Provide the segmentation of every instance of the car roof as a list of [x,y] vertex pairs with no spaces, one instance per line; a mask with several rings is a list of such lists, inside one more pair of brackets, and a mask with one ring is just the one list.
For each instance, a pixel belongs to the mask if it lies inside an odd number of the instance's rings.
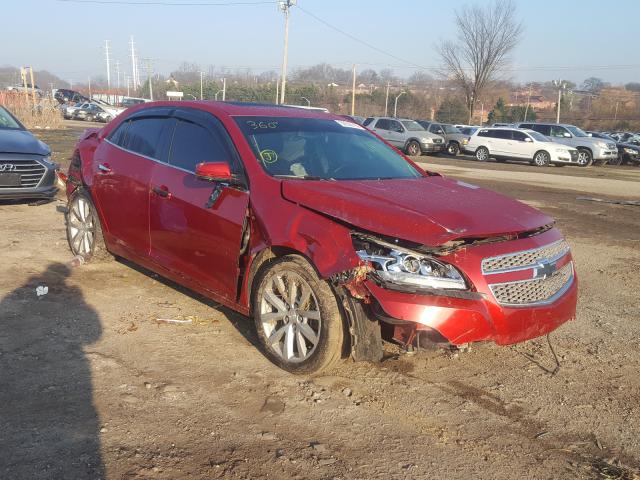
[[156,107],[183,108],[191,108],[229,116],[268,116],[310,118],[327,119],[342,119],[339,116],[319,110],[298,108],[294,106],[241,102],[228,102],[204,100],[185,100],[181,101],[157,101],[138,104],[131,107],[127,110],[131,114],[139,112]]

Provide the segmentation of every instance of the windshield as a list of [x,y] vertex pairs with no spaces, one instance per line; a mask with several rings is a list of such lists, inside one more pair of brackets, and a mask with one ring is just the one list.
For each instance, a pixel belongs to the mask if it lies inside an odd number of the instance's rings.
[[457,134],[461,133],[459,129],[452,125],[442,125],[442,127],[445,133],[450,134]]
[[423,131],[426,129],[416,121],[407,120],[409,121],[401,121],[401,122],[405,128],[409,131]]
[[287,177],[307,179],[336,180],[390,179],[415,178],[424,176],[399,154],[361,126],[348,121],[312,118],[278,117],[243,117],[235,117],[236,122],[254,151],[256,158],[266,172],[274,177]]
[[14,129],[21,130],[22,127],[14,118],[4,107],[0,107],[0,128],[7,129]]
[[542,142],[550,142],[549,138],[536,131],[527,131],[527,134],[537,141]]
[[579,128],[574,126],[566,126],[567,129],[576,137],[588,137],[589,135],[585,132]]

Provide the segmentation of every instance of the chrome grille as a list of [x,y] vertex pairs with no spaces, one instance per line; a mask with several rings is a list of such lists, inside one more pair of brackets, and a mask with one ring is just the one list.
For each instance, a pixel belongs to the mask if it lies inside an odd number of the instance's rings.
[[[0,188],[34,188],[39,184],[46,170],[44,166],[35,160],[17,159],[2,159],[0,162],[0,175],[5,174],[20,174],[20,186],[2,186],[0,181]],[[13,166],[9,171],[9,165]]]
[[572,161],[577,161],[579,156],[579,152],[576,150],[570,150],[570,157]]
[[560,240],[551,244],[535,249],[529,250],[493,257],[483,259],[482,264],[482,270],[483,274],[491,274],[524,269],[533,267],[544,260],[557,260],[570,251],[569,247],[565,240]]
[[573,263],[570,262],[555,272],[552,276],[545,278],[506,283],[494,284],[488,286],[499,304],[506,306],[523,306],[538,305],[550,303],[563,294],[570,285],[573,279]]
[[607,148],[611,150],[617,149],[616,144],[612,143],[607,143]]
[[432,140],[434,141],[432,142],[437,143],[443,143],[443,140],[438,138],[436,138]]

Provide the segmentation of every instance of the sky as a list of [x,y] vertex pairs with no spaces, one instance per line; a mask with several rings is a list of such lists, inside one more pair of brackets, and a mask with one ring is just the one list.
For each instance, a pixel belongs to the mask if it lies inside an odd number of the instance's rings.
[[[253,72],[280,69],[283,47],[284,17],[275,2],[232,6],[195,6],[194,3],[230,3],[244,0],[157,0],[156,3],[178,3],[191,5],[159,5],[109,4],[110,0],[86,3],[56,0],[4,0],[2,8],[4,42],[0,52],[0,66],[32,65],[35,70],[46,69],[68,81],[84,84],[89,76],[106,76],[105,39],[110,41],[112,64],[118,59],[123,72],[131,70],[129,39],[133,34],[139,57],[153,58],[155,71],[167,74],[185,61],[199,64],[205,70],[211,65],[233,69],[251,67]],[[397,75],[406,76],[423,66],[428,73],[440,65],[435,44],[455,36],[454,12],[473,0],[298,0],[299,6],[291,9],[289,41],[289,71],[320,63],[348,69],[354,62],[359,70],[391,68]],[[522,40],[511,55],[511,65],[505,77],[520,82],[565,79],[579,83],[592,76],[617,84],[640,80],[640,58],[637,53],[640,36],[640,0],[541,0],[535,1],[515,0],[517,16],[525,25]],[[370,45],[365,45],[323,24],[310,14]],[[153,0],[122,0],[126,2],[147,2]]]

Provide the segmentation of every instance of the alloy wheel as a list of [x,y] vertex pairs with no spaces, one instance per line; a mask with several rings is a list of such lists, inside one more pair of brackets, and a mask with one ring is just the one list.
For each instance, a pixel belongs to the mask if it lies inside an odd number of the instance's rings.
[[284,361],[295,363],[303,362],[313,354],[320,340],[322,320],[318,301],[311,287],[303,277],[292,271],[284,271],[273,275],[269,280],[263,291],[260,303],[260,313],[259,318],[268,346]]
[[549,156],[547,152],[539,152],[534,156],[534,161],[535,165],[540,167],[548,165],[550,160]]
[[69,242],[74,254],[79,255],[87,256],[92,254],[94,246],[96,230],[96,224],[92,207],[88,200],[81,195],[74,199],[69,208],[67,225]]

